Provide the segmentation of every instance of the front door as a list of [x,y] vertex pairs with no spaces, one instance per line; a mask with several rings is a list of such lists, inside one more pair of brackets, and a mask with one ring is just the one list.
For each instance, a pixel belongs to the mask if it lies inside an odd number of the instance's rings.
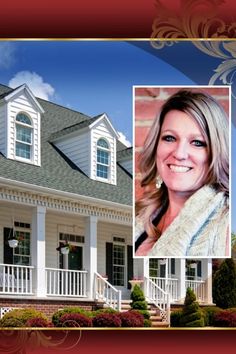
[[79,246],[73,246],[73,251],[68,254],[68,269],[73,270],[82,270],[83,268],[83,247]]

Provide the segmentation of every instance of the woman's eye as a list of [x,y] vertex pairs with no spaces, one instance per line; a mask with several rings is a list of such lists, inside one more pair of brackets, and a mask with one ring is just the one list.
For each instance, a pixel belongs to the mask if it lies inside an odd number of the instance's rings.
[[163,135],[162,140],[169,142],[172,142],[176,140],[174,136],[168,135],[164,136]]
[[204,141],[198,140],[194,140],[193,139],[192,144],[198,147],[206,147],[207,145]]

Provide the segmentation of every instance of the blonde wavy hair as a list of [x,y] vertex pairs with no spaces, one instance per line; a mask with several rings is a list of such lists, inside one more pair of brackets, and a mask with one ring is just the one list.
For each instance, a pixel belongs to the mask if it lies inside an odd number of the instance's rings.
[[142,176],[141,181],[141,185],[144,189],[142,198],[136,202],[136,215],[139,215],[143,220],[146,232],[149,236],[154,235],[158,236],[158,229],[152,224],[153,215],[161,208],[167,208],[169,202],[168,197],[167,188],[163,182],[160,189],[155,188],[155,183],[158,172],[156,162],[156,153],[162,125],[167,113],[173,110],[181,111],[193,117],[199,125],[204,138],[208,146],[209,162],[209,169],[206,178],[205,184],[213,186],[217,192],[222,191],[228,198],[229,192],[229,138],[228,119],[223,109],[215,99],[204,92],[199,91],[181,90],[169,97],[162,107],[160,113],[153,122],[148,135],[145,141],[139,161],[139,168]]

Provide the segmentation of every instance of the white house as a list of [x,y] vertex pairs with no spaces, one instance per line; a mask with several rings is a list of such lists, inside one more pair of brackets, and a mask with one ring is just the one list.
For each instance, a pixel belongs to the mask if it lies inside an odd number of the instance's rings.
[[[157,259],[133,259],[132,242],[132,148],[125,147],[118,139],[118,135],[106,114],[92,117],[35,97],[27,86],[23,85],[15,89],[0,85],[0,307],[9,306],[23,306],[29,303],[35,307],[55,309],[70,304],[95,304],[100,301],[119,308],[122,299],[128,299],[130,295],[131,280],[142,278],[143,286],[147,299],[166,313],[170,303],[180,302],[184,299],[186,287],[191,286],[201,302],[212,303],[211,286],[211,260],[205,259],[190,263],[182,259],[161,260]],[[67,241],[70,245],[70,254],[63,254],[61,248]],[[10,247],[9,242],[14,237],[18,242],[17,247]]]

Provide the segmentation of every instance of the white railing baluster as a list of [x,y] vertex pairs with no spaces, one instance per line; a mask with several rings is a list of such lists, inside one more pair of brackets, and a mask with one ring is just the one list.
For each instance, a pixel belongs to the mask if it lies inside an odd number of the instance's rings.
[[96,299],[99,299],[104,301],[108,306],[117,310],[121,309],[121,291],[117,289],[104,278],[99,274],[95,272],[94,282],[94,295]]
[[178,283],[178,279],[174,278],[170,278],[154,277],[150,277],[150,281],[151,280],[160,288],[169,294],[171,303],[173,301],[177,301],[178,299],[177,293]]
[[35,268],[30,266],[14,265],[4,264],[0,264],[0,294],[16,294],[32,295],[33,293],[32,288],[33,290],[32,283],[32,270]]
[[186,280],[185,285],[187,290],[188,287],[192,289],[196,296],[196,300],[204,302],[205,300],[205,281],[201,280]]
[[61,269],[50,268],[46,268],[46,273],[48,281],[47,284],[47,296],[56,296],[79,297],[86,297],[86,291],[87,293],[86,284],[87,271],[80,271]]
[[149,302],[153,303],[160,311],[161,314],[163,319],[166,320],[170,325],[170,303],[169,294],[160,287],[157,283],[162,284],[165,288],[166,286],[166,282],[163,282],[163,278],[154,278],[155,282],[152,280],[153,278],[149,278],[145,277],[144,280],[144,289],[148,289],[147,293],[145,293],[145,295]]

